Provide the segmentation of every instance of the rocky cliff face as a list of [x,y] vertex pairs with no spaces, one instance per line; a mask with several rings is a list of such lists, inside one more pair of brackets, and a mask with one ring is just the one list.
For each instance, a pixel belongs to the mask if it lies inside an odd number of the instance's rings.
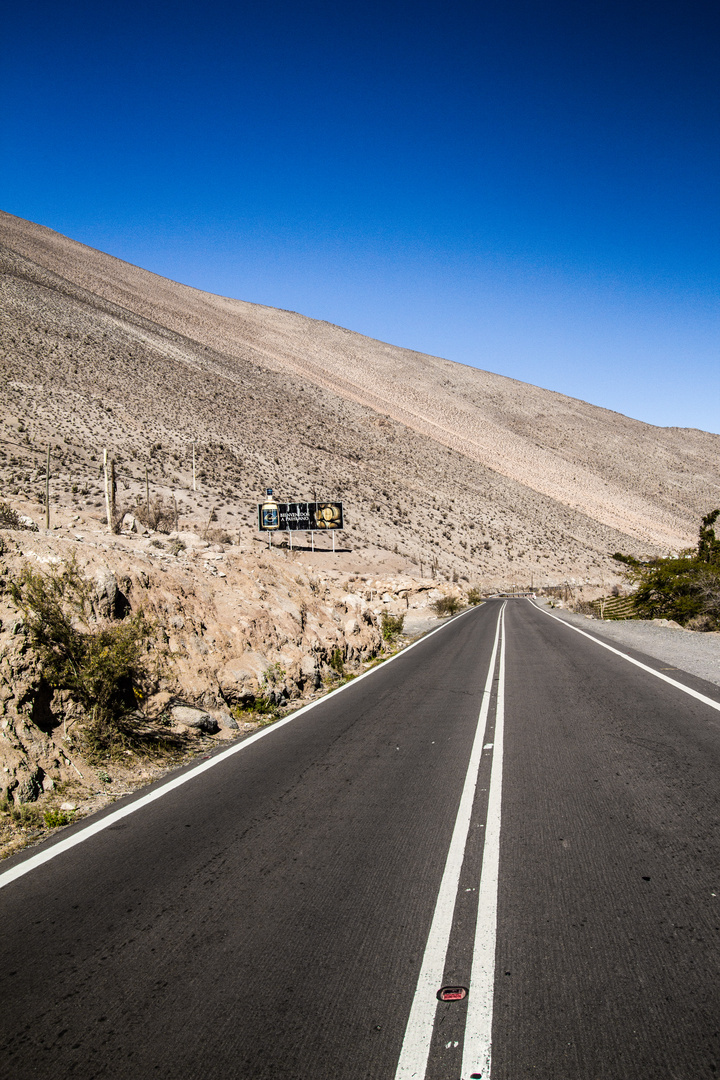
[[[236,545],[208,542],[194,533],[128,532],[115,536],[102,531],[62,529],[51,533],[2,529],[0,564],[0,788],[6,811],[0,826],[6,853],[28,833],[11,828],[11,817],[21,807],[38,807],[41,812],[72,805],[65,815],[92,810],[213,742],[240,737],[268,719],[251,708],[258,698],[281,713],[337,685],[339,678],[361,672],[369,661],[383,652],[381,613],[404,614],[417,631],[435,621],[429,604],[442,593],[433,581],[339,573],[305,565],[301,554],[276,549],[245,552]],[[66,692],[52,692],[29,644],[20,613],[13,604],[8,587],[26,565],[47,574],[74,561],[93,589],[93,606],[99,622],[114,623],[141,609],[154,625],[150,660],[158,670],[150,696],[140,705],[143,716],[167,750],[161,755],[118,751],[105,758],[88,752],[81,735],[88,718]],[[42,813],[26,814],[31,836],[43,825]],[[443,592],[461,590],[444,585]]]

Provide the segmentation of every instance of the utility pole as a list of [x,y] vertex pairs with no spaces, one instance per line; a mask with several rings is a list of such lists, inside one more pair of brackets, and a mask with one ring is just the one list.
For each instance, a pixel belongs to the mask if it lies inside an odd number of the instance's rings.
[[196,470],[195,447],[195,443],[193,440],[192,445],[192,475],[193,491],[196,491]]

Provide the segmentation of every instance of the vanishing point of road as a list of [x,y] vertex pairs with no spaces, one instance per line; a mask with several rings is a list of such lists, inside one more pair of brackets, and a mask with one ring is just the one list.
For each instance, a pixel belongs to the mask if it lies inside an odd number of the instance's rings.
[[[1,870],[0,1060],[2,1074],[14,1080],[197,1080],[525,1080],[697,1080],[720,1072],[720,688],[574,627],[521,599],[492,601],[461,615],[391,660],[313,705],[6,861]],[[462,988],[439,1002],[442,986]]]

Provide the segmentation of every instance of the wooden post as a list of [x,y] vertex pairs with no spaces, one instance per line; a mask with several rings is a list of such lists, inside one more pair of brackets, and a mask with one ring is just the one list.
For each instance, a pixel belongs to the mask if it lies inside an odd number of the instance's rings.
[[146,465],[145,467],[145,473],[146,495],[146,510],[148,527],[150,523],[150,512],[149,491],[149,487],[148,470]]
[[177,532],[179,531],[178,516],[178,508],[177,501],[174,491],[173,493],[173,498],[175,518],[175,531]]
[[112,523],[110,501],[110,490],[108,464],[108,453],[105,447],[103,454],[104,487],[105,491],[106,516],[109,531],[112,531]]
[[195,443],[193,440],[192,445],[192,473],[193,491],[196,491],[196,470],[195,447]]
[[48,444],[46,467],[46,494],[45,524],[46,530],[50,530],[50,460],[51,448]]
[[110,503],[112,519],[111,522],[111,528],[115,520],[116,508],[116,492],[117,488],[115,470],[115,459],[110,459]]

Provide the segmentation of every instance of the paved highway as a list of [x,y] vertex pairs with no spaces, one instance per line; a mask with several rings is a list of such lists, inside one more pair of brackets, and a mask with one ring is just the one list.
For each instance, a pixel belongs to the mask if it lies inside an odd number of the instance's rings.
[[[616,651],[519,599],[491,602],[462,615],[376,670],[294,717],[124,803],[1,865],[0,1052],[4,1075],[20,1080],[113,1078],[355,1080],[519,1080],[528,1076],[556,1080],[695,1080],[720,1071],[718,909],[720,901],[720,689],[624,648]],[[443,984],[469,988],[464,1000],[437,1002]]]

